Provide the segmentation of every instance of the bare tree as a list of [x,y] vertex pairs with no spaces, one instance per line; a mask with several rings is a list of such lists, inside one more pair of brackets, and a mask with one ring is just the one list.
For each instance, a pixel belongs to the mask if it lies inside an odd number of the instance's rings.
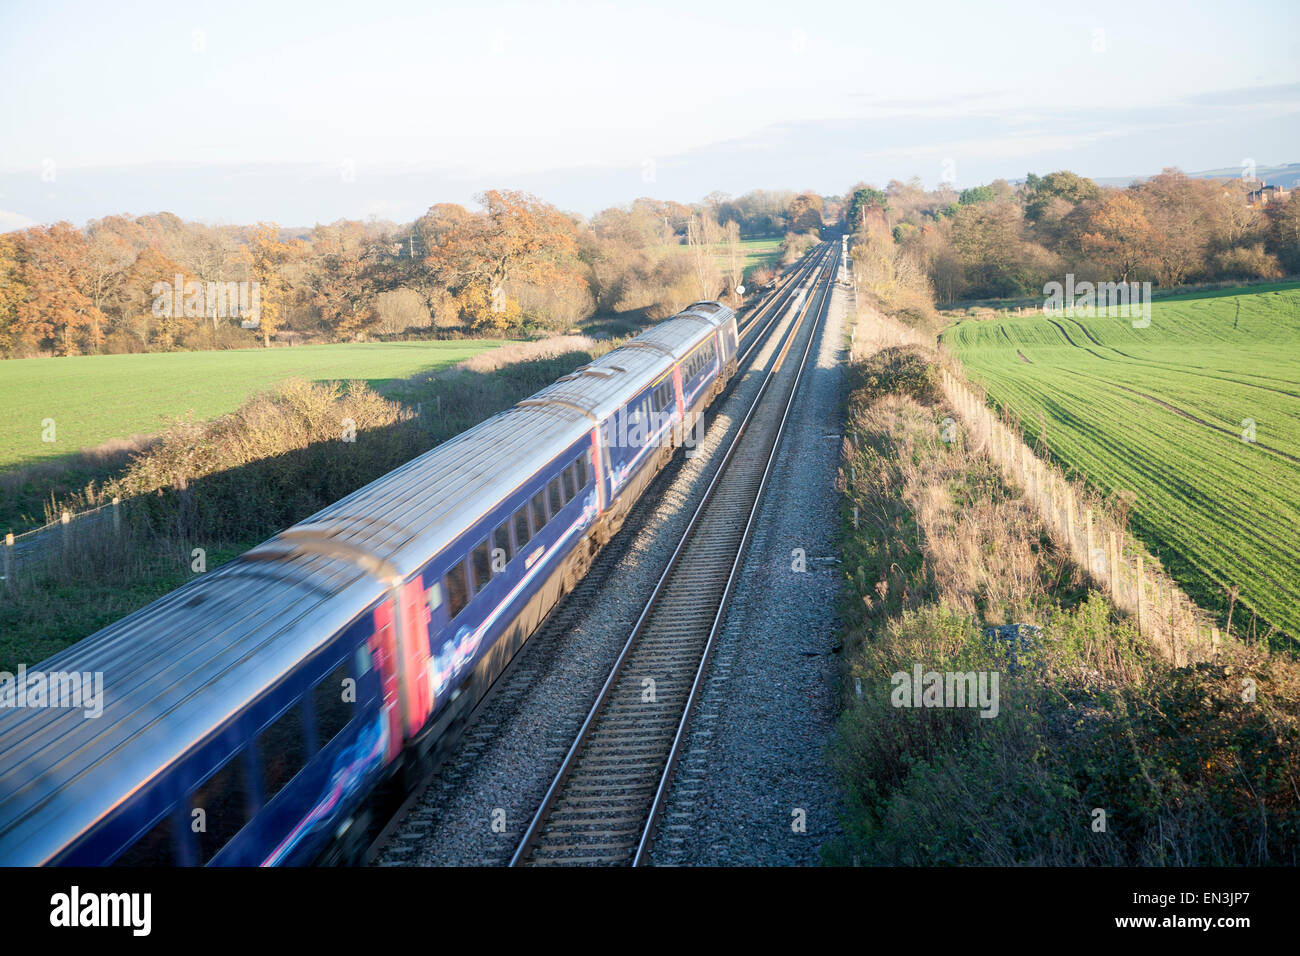
[[743,278],[744,266],[744,254],[741,242],[739,223],[733,220],[728,222],[725,228],[727,265],[731,291],[733,298],[733,305],[739,309],[740,297],[739,289]]
[[692,216],[688,222],[687,233],[687,242],[692,259],[701,299],[709,299],[710,289],[709,285],[711,258],[704,235],[704,222],[700,216]]

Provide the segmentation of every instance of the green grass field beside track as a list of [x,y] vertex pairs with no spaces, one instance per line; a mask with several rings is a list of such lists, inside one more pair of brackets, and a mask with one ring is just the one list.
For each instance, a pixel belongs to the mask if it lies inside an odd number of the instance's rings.
[[1131,520],[1134,531],[1201,605],[1226,613],[1228,587],[1240,588],[1233,630],[1240,632],[1257,612],[1261,632],[1271,624],[1293,637],[1300,636],[1300,290],[1291,283],[1269,289],[1217,290],[1155,301],[1149,327],[1135,329],[1131,317],[1034,315],[957,323],[942,338],[961,360],[971,378],[986,387],[992,401],[1021,420],[1026,437],[1064,466],[1108,496],[1124,490],[1137,493]]
[[[204,421],[232,411],[251,395],[292,376],[314,381],[361,380],[382,393],[388,385],[425,371],[444,367],[501,344],[493,339],[316,345],[287,348],[87,356],[0,361],[0,406],[6,411],[0,421],[0,469],[52,460],[116,439],[159,433],[187,412]],[[47,418],[54,420],[54,442],[43,441]]]

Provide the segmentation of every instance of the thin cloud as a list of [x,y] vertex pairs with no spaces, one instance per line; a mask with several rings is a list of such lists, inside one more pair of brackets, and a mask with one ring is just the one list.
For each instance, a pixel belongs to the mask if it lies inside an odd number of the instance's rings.
[[1300,105],[1300,83],[1292,83],[1231,89],[1207,92],[1184,97],[1181,102],[1195,106],[1222,106],[1226,107],[1268,105]]

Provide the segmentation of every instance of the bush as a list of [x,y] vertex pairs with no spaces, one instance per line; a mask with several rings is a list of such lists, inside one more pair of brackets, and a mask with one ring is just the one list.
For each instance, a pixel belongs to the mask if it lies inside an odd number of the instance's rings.
[[[1103,597],[1094,593],[1086,603],[1049,621],[1034,649],[1012,670],[969,619],[936,604],[892,620],[853,663],[851,673],[864,690],[843,715],[832,758],[849,797],[845,843],[830,850],[829,861],[913,865],[1294,865],[1300,848],[1300,802],[1294,790],[1300,717],[1300,679],[1294,662],[1235,647],[1219,661],[1175,668],[1149,653],[1133,628],[1117,619]],[[973,709],[904,709],[891,706],[889,675],[917,664],[937,671],[999,670],[999,716],[985,720]],[[1256,702],[1242,701],[1243,680],[1249,677],[1260,691]],[[1097,808],[1106,812],[1106,830],[1092,828]],[[1128,660],[1122,671],[1111,662],[1114,652]],[[1124,676],[1135,663],[1141,669],[1136,680]]]
[[1221,278],[1250,279],[1277,278],[1284,274],[1278,258],[1266,252],[1262,242],[1247,246],[1235,247],[1221,252],[1214,257],[1211,272]]
[[[411,417],[361,383],[312,383],[289,379],[270,392],[250,398],[233,413],[203,424],[184,419],[167,431],[149,450],[135,457],[113,490],[125,498],[136,497],[156,527],[171,529],[183,536],[200,535],[226,541],[275,530],[293,523],[395,467],[422,450],[418,432],[401,426]],[[350,421],[355,440],[343,441]]]
[[861,393],[854,398],[869,402],[889,394],[910,396],[923,403],[939,402],[942,394],[937,367],[918,349],[911,346],[895,346],[880,350],[853,367],[850,388]]

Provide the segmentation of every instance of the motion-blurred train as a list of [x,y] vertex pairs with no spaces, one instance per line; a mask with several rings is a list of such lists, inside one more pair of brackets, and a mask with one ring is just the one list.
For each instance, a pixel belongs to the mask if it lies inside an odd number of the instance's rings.
[[440,738],[465,719],[518,649],[621,525],[633,503],[737,369],[738,334],[735,313],[718,302],[700,302],[260,545],[40,664],[39,674],[103,673],[102,715],[88,717],[82,709],[18,706],[12,682],[0,707],[0,865],[292,865],[352,859],[366,840],[371,795],[425,765]]

